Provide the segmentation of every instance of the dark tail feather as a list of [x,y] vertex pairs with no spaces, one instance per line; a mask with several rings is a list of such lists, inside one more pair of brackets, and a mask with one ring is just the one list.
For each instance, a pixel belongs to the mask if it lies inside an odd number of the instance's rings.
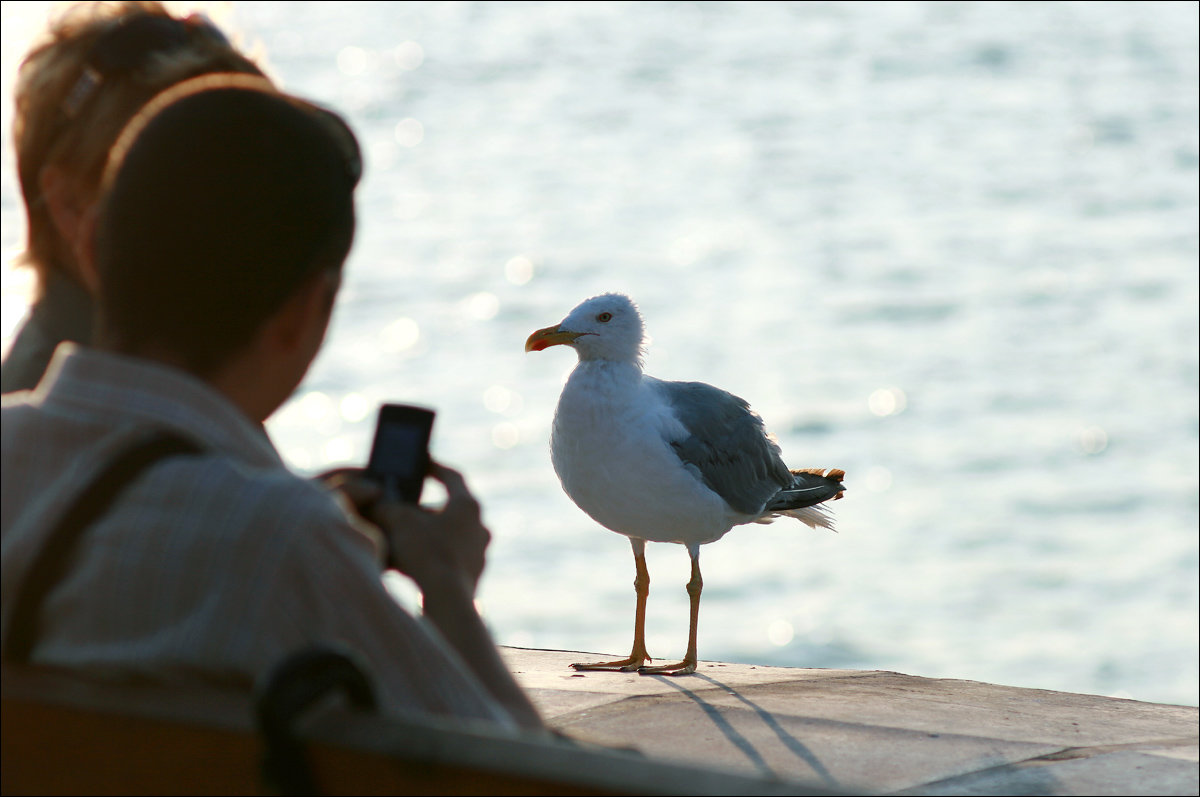
[[845,477],[845,471],[838,469],[814,469],[792,470],[793,482],[790,487],[777,494],[765,508],[766,512],[777,512],[814,506],[827,501],[840,499],[846,489],[842,481]]

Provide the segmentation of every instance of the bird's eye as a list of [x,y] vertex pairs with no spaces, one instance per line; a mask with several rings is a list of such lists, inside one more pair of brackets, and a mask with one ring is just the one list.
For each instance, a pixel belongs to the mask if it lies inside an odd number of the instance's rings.
[[612,318],[612,314],[608,312],[603,312],[598,314],[596,318],[598,322],[605,323],[609,322]]

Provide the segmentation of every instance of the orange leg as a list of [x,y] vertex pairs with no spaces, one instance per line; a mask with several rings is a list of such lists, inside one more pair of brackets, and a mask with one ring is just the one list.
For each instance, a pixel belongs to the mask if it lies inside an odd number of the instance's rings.
[[650,667],[641,667],[638,671],[642,674],[686,675],[694,673],[697,665],[697,638],[699,605],[703,584],[698,560],[699,546],[688,546],[691,559],[691,577],[686,586],[690,601],[689,637],[687,651],[683,660],[677,663]]
[[645,540],[630,538],[635,560],[636,575],[634,584],[636,597],[634,640],[630,656],[626,659],[611,662],[575,663],[571,665],[576,671],[635,671],[651,659],[646,651],[644,630],[646,605],[649,589],[649,576],[644,554]]

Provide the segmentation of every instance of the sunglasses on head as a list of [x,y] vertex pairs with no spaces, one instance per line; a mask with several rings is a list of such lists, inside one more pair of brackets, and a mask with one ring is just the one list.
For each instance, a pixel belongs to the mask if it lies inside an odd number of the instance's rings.
[[68,118],[76,117],[101,85],[107,80],[123,77],[146,66],[152,55],[172,52],[184,48],[197,36],[228,47],[229,41],[222,32],[201,15],[193,14],[183,19],[156,15],[142,14],[114,20],[109,30],[100,35],[89,51],[82,73],[62,104]]

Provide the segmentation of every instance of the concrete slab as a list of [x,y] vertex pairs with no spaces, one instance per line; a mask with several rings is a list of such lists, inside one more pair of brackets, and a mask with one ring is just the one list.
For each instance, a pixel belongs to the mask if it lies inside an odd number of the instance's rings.
[[703,662],[693,676],[675,677],[600,672],[574,673],[569,663],[604,659],[603,654],[506,648],[503,652],[512,670],[553,726],[579,739],[608,746],[634,748],[652,757],[798,781],[839,791],[878,794],[1197,794],[1198,709],[946,679],[929,679],[888,672],[819,670]]
[[1142,753],[1119,751],[1098,757],[1061,761],[1034,761],[1021,763],[925,785],[917,789],[896,793],[903,795],[1040,795],[1044,794],[1113,797],[1124,795],[1196,795],[1196,765],[1178,761],[1165,766]]

